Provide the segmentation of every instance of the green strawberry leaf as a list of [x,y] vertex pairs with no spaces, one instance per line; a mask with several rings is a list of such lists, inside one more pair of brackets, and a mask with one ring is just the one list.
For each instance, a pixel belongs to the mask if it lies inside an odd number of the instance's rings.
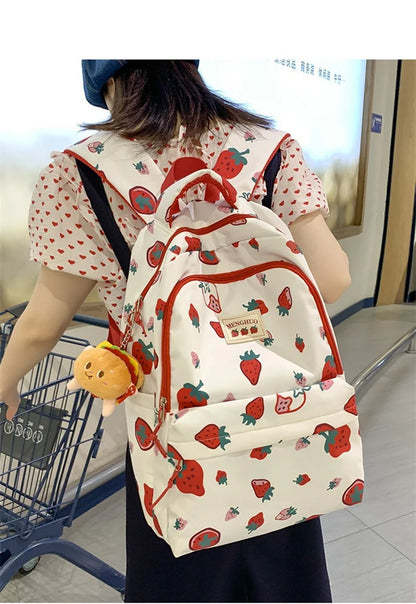
[[224,450],[226,445],[230,443],[231,441],[229,438],[230,434],[226,431],[226,427],[224,426],[220,426],[218,437],[220,441],[220,448]]

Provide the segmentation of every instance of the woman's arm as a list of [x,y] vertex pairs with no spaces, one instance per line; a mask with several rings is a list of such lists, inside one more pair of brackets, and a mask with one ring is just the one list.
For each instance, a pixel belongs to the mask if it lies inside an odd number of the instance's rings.
[[326,303],[334,303],[350,285],[351,281],[348,258],[336,239],[328,227],[321,213],[318,211],[299,217],[289,227],[295,241],[303,252],[323,298]]
[[51,351],[71,321],[78,308],[95,286],[95,281],[58,271],[54,271],[42,266],[33,292],[27,307],[15,325],[0,366],[0,401],[5,402],[8,407],[6,416],[8,420],[14,416],[20,401],[17,389],[19,381],[47,354]]

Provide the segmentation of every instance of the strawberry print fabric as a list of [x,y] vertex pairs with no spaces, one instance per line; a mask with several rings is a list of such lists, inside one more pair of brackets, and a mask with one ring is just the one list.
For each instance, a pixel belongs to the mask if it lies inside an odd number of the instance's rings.
[[[333,330],[309,267],[283,221],[263,207],[249,203],[241,194],[237,199],[237,211],[222,198],[213,204],[194,201],[176,210],[170,231],[166,224],[167,212],[188,189],[194,190],[195,176],[191,174],[171,186],[161,198],[154,217],[141,232],[132,256],[132,274],[127,284],[124,322],[126,329],[124,343],[144,366],[145,380],[141,391],[125,402],[131,457],[146,519],[151,527],[170,544],[175,557],[267,533],[362,501],[364,485],[359,427],[353,387],[346,382]],[[240,159],[233,150],[234,158],[227,169],[231,171]],[[197,178],[206,181],[208,175],[202,169]],[[221,186],[218,175],[209,174]]]
[[[65,153],[54,152],[51,157],[52,161],[40,174],[33,192],[29,215],[29,230],[31,242],[31,259],[55,270],[60,270],[97,281],[100,294],[109,313],[118,324],[121,320],[126,280],[92,210],[79,177],[74,158]],[[318,177],[306,166],[300,145],[292,138],[287,138],[281,145],[282,160],[281,167],[275,183],[273,202],[274,211],[287,225],[303,214],[319,210],[325,218],[329,215],[329,208]],[[198,149],[182,142],[186,128],[181,127],[179,137],[160,152],[151,148],[147,149],[148,154],[165,175],[177,158],[198,157],[209,167],[214,167],[222,151],[226,151],[228,140],[233,130],[232,126],[223,125],[215,128],[204,136]],[[112,188],[104,184],[115,217],[127,242],[132,246],[144,223],[137,214]],[[252,201],[260,202],[266,191],[264,181],[260,178],[253,192]],[[253,142],[253,133],[245,130],[242,137],[242,157]],[[99,163],[102,150],[96,139],[91,150],[92,166]],[[136,164],[137,173],[145,174],[148,166]]]

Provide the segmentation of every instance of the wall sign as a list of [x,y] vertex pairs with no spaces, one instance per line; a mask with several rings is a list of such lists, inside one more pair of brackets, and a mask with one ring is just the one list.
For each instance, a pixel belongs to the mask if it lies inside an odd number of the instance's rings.
[[382,116],[374,113],[372,113],[371,118],[371,131],[377,133],[381,133],[382,125]]

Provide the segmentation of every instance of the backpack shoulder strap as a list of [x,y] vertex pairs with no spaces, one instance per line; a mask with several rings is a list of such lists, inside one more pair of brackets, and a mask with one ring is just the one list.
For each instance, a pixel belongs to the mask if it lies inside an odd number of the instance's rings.
[[281,152],[279,148],[268,165],[265,171],[264,176],[266,187],[267,192],[265,196],[262,201],[262,205],[266,207],[271,208],[271,203],[273,194],[274,182],[278,172],[280,168],[281,160]]
[[[156,205],[161,185],[166,175],[162,171],[158,165],[142,147],[136,142],[113,133],[99,132],[94,135],[83,140],[65,149],[64,153],[86,164],[96,171],[104,183],[109,185],[115,192],[119,196],[128,204],[144,224],[151,221],[153,211],[149,212],[149,206]],[[147,199],[147,194],[151,194],[146,202],[143,198]],[[140,203],[144,203],[144,209]],[[145,189],[146,195],[143,195]]]
[[78,159],[76,159],[76,164],[86,192],[97,218],[109,242],[127,279],[129,271],[131,253],[130,249],[121,232],[117,224],[112,211],[101,179],[97,173],[87,165]]

